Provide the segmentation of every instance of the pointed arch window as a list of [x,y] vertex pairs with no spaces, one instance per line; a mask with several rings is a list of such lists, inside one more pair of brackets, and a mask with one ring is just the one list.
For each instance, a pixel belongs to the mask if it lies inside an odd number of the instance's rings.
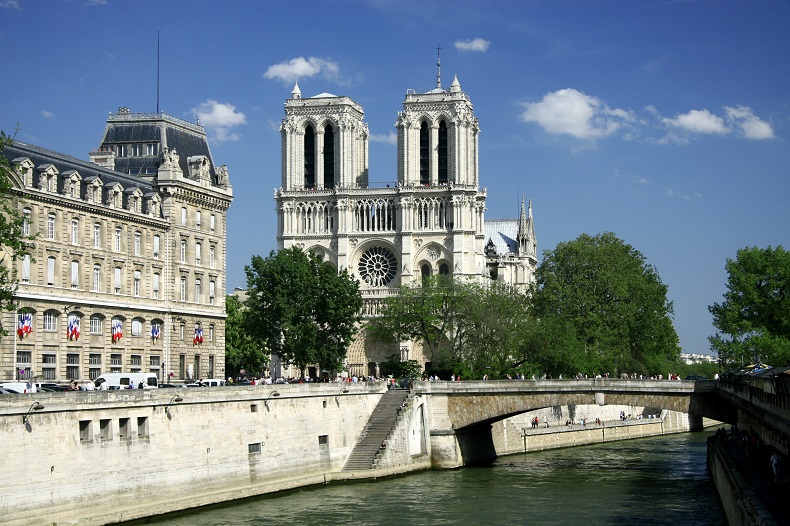
[[448,132],[446,123],[443,119],[439,124],[438,135],[438,146],[437,150],[438,162],[438,184],[448,184]]
[[325,128],[324,133],[323,156],[324,182],[324,188],[334,188],[335,184],[335,171],[334,148],[334,134],[333,127],[328,124]]
[[420,185],[428,185],[430,181],[430,164],[429,155],[430,133],[427,122],[423,121],[420,127],[420,147],[419,151],[420,159]]
[[315,189],[315,135],[313,126],[309,125],[305,128],[304,141],[304,187],[307,189]]

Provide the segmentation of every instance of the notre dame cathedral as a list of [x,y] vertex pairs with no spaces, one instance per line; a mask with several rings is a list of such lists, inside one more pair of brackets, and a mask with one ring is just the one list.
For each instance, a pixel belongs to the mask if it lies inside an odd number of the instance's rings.
[[[282,126],[282,187],[274,191],[278,218],[278,248],[298,247],[318,253],[339,268],[348,268],[361,284],[365,318],[375,317],[383,299],[396,293],[396,288],[437,273],[479,280],[499,280],[525,289],[535,277],[537,247],[531,205],[526,209],[523,199],[518,219],[485,220],[486,191],[480,187],[478,160],[479,125],[469,98],[463,91],[456,76],[447,90],[442,87],[440,71],[435,88],[420,94],[409,89],[397,118],[397,182],[378,188],[369,186],[368,159],[369,134],[362,107],[349,97],[323,93],[304,99],[297,83],[286,103]],[[379,363],[395,354],[427,364],[419,342],[402,342],[399,347],[380,344],[367,337],[364,326],[347,354],[347,369],[357,375],[377,375]]]

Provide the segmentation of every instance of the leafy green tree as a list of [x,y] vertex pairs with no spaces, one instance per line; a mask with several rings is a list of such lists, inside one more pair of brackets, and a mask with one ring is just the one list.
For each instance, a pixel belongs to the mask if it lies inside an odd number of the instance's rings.
[[780,246],[775,248],[769,247],[765,249],[750,247],[738,250],[735,260],[727,259],[725,266],[728,275],[727,290],[722,303],[715,303],[709,307],[717,333],[709,338],[711,348],[718,353],[721,361],[726,366],[761,361],[773,365],[782,365],[790,363],[790,254]]
[[226,295],[226,304],[225,344],[226,360],[226,368],[229,374],[234,377],[239,375],[241,370],[246,370],[251,374],[260,374],[268,362],[268,357],[264,346],[253,338],[246,329],[244,317],[244,306],[236,295]]
[[[30,238],[24,237],[23,232],[24,216],[20,212],[18,196],[13,195],[12,168],[8,160],[2,153],[6,145],[11,144],[12,138],[0,130],[0,245],[2,245],[2,255],[0,255],[0,309],[13,312],[17,309],[16,293],[17,289],[16,263],[21,258],[30,254],[34,246]],[[8,335],[8,329],[0,324],[0,336]]]
[[394,354],[379,364],[381,374],[384,376],[391,376],[396,379],[408,378],[412,379],[420,377],[422,370],[421,365],[415,360],[407,360],[401,361],[400,356],[396,354]]
[[647,263],[644,255],[609,232],[592,237],[585,233],[572,241],[558,244],[554,251],[546,251],[536,274],[536,282],[532,289],[532,300],[540,329],[539,336],[552,347],[547,349],[561,356],[563,363],[554,363],[555,373],[591,372],[608,372],[614,374],[660,372],[666,363],[678,362],[680,351],[678,338],[672,323],[673,307],[667,296],[667,288],[661,281],[656,269]]
[[358,282],[345,268],[339,272],[333,265],[323,262],[321,256],[294,247],[270,253],[268,258],[253,255],[251,264],[245,267],[248,290],[245,315],[245,325],[249,334],[282,359],[293,363],[304,373],[308,364],[319,364],[322,369],[337,370],[341,367],[349,345],[358,328],[362,303]]
[[401,287],[398,294],[386,299],[379,316],[368,325],[368,330],[373,337],[383,342],[396,343],[409,340],[421,342],[435,372],[461,374],[464,378],[499,377],[514,372],[528,361],[525,356],[530,324],[527,298],[512,287],[494,282],[482,284],[440,276],[433,276],[421,282]]

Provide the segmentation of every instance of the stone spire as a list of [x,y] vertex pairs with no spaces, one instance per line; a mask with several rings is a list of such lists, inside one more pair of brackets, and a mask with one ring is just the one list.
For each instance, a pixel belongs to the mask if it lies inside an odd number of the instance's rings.
[[457,78],[456,74],[452,83],[450,87],[450,92],[452,93],[456,93],[461,92],[461,89],[460,84]]
[[522,195],[521,207],[519,217],[517,239],[519,250],[519,255],[534,255],[535,247],[536,243],[535,238],[531,199],[529,202],[528,213],[525,207],[525,203]]
[[301,97],[301,92],[299,87],[298,86],[298,81],[296,81],[293,89],[291,93],[292,99],[300,99]]

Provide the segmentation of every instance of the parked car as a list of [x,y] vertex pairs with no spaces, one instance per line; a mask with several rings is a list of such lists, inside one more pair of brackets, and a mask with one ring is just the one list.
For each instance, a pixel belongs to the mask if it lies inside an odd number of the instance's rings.
[[698,375],[690,375],[686,377],[685,380],[695,381],[702,380],[706,380],[708,379],[704,376]]

